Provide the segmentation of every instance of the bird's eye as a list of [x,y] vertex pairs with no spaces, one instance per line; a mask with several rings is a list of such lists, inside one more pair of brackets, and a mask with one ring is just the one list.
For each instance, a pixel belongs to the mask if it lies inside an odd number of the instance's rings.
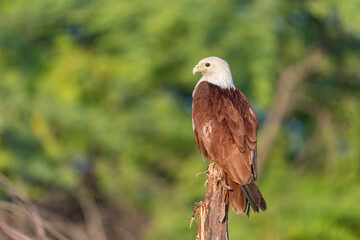
[[210,63],[206,63],[205,66],[208,67],[210,66]]

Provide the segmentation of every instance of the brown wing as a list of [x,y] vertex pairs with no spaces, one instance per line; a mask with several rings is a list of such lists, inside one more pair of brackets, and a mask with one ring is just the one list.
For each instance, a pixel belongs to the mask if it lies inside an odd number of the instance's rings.
[[258,121],[245,96],[238,90],[226,90],[207,82],[202,82],[195,88],[193,103],[193,119],[194,129],[197,145],[203,157],[207,157],[211,160],[220,165],[233,181],[242,185],[250,183],[257,178],[256,161],[256,133],[258,126]]
[[237,89],[234,91],[230,92],[232,96],[231,99],[231,103],[227,104],[224,110],[226,112],[225,117],[226,122],[227,122],[234,139],[242,154],[246,156],[251,166],[251,172],[253,176],[253,180],[256,181],[257,177],[257,138],[258,120],[255,113],[251,107],[246,97]]

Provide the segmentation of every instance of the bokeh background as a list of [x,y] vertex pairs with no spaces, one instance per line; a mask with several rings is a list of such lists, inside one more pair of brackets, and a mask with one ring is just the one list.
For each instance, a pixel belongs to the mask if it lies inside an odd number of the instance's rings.
[[[217,56],[227,60],[231,68],[235,84],[248,98],[260,120],[258,138],[261,175],[258,184],[268,204],[268,211],[260,214],[251,213],[249,218],[229,212],[229,239],[360,239],[360,233],[360,13],[360,2],[356,0],[339,1],[331,0],[239,0],[218,1],[214,0],[91,1],[79,0],[0,0],[0,170],[13,187],[25,193],[37,210],[49,239],[144,240],[167,239],[196,239],[196,228],[189,229],[190,218],[196,202],[204,198],[205,173],[195,178],[196,173],[206,170],[208,162],[202,160],[196,148],[191,121],[191,94],[199,76],[192,77],[192,67],[203,57]],[[0,195],[0,239],[10,239],[11,229],[35,239],[45,239],[33,223],[34,218],[20,207],[26,200],[20,200],[4,178]]]

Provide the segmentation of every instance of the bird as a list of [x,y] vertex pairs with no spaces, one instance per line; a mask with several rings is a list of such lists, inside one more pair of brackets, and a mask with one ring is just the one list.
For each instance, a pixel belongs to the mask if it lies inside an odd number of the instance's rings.
[[226,186],[230,187],[229,196],[229,203],[233,210],[237,215],[246,213],[249,217],[250,205],[254,212],[265,211],[267,208],[266,203],[259,189],[255,183],[258,177],[257,162],[257,139],[258,119],[248,100],[244,94],[235,87],[229,65],[225,60],[217,57],[208,57],[199,61],[197,65],[193,68],[193,75],[200,72],[202,76],[196,85],[193,92],[192,111],[192,124],[197,146],[203,158],[206,158],[218,166],[224,171],[225,177],[224,176]]

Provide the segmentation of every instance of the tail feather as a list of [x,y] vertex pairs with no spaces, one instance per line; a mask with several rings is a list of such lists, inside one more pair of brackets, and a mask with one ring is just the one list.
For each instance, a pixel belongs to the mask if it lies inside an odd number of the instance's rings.
[[232,180],[227,173],[225,176],[227,186],[228,185],[232,190],[229,193],[229,201],[231,206],[233,210],[236,214],[242,213],[242,214],[246,213],[249,217],[250,207],[256,212],[259,212],[259,208],[264,211],[266,210],[266,203],[260,191],[254,182],[248,183],[250,184],[242,185],[238,184]]
[[259,212],[259,208],[263,211],[265,211],[267,208],[266,203],[260,191],[256,185],[255,182],[251,182],[251,183],[244,185],[239,185],[246,197],[251,207],[255,212]]
[[238,185],[238,184],[231,180],[229,176],[227,174],[226,177],[226,184],[233,190],[229,191],[229,202],[233,210],[236,214],[244,213],[246,211],[247,203],[248,202],[243,192]]
[[247,211],[246,209],[246,214],[249,218],[250,212],[250,204],[248,200],[246,198],[246,207]]

